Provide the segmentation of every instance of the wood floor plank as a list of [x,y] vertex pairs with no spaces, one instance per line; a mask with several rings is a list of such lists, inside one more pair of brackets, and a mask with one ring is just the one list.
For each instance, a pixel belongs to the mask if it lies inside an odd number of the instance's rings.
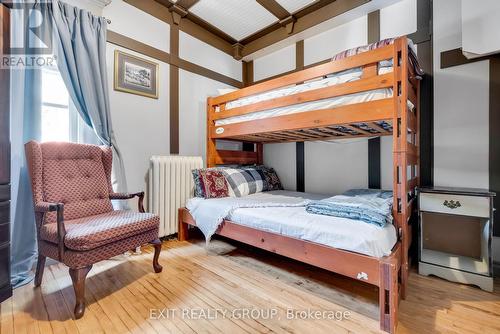
[[[87,308],[84,318],[73,320],[74,296],[67,268],[60,263],[47,266],[41,288],[34,289],[32,283],[14,290],[14,296],[0,305],[0,334],[21,333],[187,333],[380,333],[377,316],[378,310],[376,288],[332,273],[232,242],[216,239],[208,249],[197,240],[191,242],[165,241],[160,261],[164,268],[163,273],[155,274],[152,269],[152,247],[144,247],[142,254],[118,257],[96,264],[89,274],[86,289]],[[500,333],[500,283],[495,281],[495,293],[484,292],[474,287],[449,282],[437,278],[420,276],[414,272],[410,276],[407,299],[400,302],[398,333]],[[341,321],[301,319],[220,317],[197,319],[181,316],[181,310],[217,310],[233,312],[244,308],[257,310],[276,309],[283,315],[288,310],[349,310],[352,316]],[[150,312],[164,309],[177,310],[176,317],[155,319]]]

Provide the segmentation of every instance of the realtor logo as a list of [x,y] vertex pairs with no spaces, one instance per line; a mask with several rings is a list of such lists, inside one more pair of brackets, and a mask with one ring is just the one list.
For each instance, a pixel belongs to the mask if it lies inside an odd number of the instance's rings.
[[43,0],[39,1],[5,2],[10,8],[10,43],[5,43],[1,63],[1,68],[31,67],[52,66],[55,59],[53,55],[53,23],[46,17],[53,4]]

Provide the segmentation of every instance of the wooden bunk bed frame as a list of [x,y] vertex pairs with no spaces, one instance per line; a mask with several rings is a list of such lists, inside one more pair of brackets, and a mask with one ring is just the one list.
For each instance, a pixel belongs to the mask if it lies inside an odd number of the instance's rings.
[[[310,141],[359,137],[393,136],[393,192],[394,196],[393,211],[394,223],[398,232],[398,240],[389,256],[377,258],[254,229],[225,220],[219,229],[217,234],[374,285],[379,287],[380,328],[393,334],[396,328],[399,298],[405,298],[409,264],[408,252],[412,238],[409,221],[415,209],[415,189],[419,184],[419,79],[409,61],[407,37],[403,36],[395,40],[393,44],[282,76],[217,97],[208,98],[207,113],[207,166],[212,167],[222,164],[263,164],[263,143],[298,141]],[[328,109],[317,110],[231,124],[218,127],[214,124],[216,120],[263,110],[332,97],[373,90],[380,88],[393,88],[392,97]],[[333,73],[360,67],[364,70],[359,80],[317,89],[225,110],[225,104],[230,101],[321,77]],[[216,139],[234,140],[255,143],[255,152],[216,150]],[[188,239],[188,225],[197,225],[187,209],[180,208],[179,213],[179,240]],[[377,69],[379,61],[393,59],[393,72],[379,75]],[[392,132],[376,123],[382,121],[392,124]],[[415,107],[412,112],[407,106],[407,100],[411,101]],[[347,128],[349,132],[338,131],[338,125]],[[359,127],[359,123],[365,123],[370,129]]]

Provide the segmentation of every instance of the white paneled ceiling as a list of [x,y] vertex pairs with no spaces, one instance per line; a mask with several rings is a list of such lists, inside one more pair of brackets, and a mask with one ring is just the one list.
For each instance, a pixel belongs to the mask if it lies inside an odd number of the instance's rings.
[[[254,0],[203,0],[197,2],[189,11],[212,25],[223,31],[235,39],[240,40],[276,22],[278,19],[269,12]],[[292,2],[304,2],[300,0],[289,0]]]
[[276,0],[278,3],[290,13],[294,13],[303,8],[312,4],[313,3],[317,1],[315,0]]

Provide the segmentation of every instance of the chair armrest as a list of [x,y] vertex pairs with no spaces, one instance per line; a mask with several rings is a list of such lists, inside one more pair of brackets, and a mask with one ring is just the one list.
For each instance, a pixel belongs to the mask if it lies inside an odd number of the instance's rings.
[[144,213],[145,211],[143,205],[144,196],[144,192],[139,192],[137,193],[132,193],[128,194],[124,193],[111,193],[108,197],[112,200],[125,200],[135,198],[133,197],[138,197],[138,211]]
[[42,202],[38,202],[35,206],[35,212],[42,213],[57,211],[58,209],[58,205],[61,203]]
[[58,251],[59,261],[63,261],[65,247],[64,243],[64,239],[66,234],[66,230],[64,224],[64,205],[65,204],[61,203],[39,202],[35,204],[35,212],[37,216],[40,216],[40,220],[39,225],[41,225],[41,221],[46,213],[51,212],[56,212],[57,218],[57,224],[58,246]]

